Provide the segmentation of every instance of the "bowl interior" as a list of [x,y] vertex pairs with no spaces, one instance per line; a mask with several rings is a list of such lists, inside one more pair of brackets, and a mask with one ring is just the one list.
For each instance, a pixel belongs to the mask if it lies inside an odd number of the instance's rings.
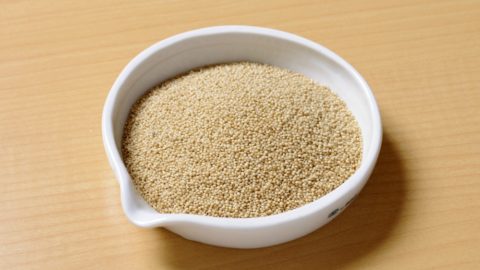
[[[372,108],[372,97],[365,82],[350,65],[330,51],[307,40],[281,32],[221,31],[212,30],[199,33],[179,35],[156,44],[143,52],[133,60],[122,72],[112,89],[115,94],[112,98],[111,125],[117,153],[119,155],[124,124],[133,103],[149,89],[167,79],[179,74],[201,66],[212,64],[236,61],[251,61],[274,65],[301,73],[328,87],[344,100],[358,122],[362,132],[363,142],[363,163],[371,151],[378,151],[377,146],[373,147],[375,135],[375,119],[376,108]],[[136,208],[137,219],[146,220],[154,211],[137,195],[131,193],[134,206],[123,206]]]

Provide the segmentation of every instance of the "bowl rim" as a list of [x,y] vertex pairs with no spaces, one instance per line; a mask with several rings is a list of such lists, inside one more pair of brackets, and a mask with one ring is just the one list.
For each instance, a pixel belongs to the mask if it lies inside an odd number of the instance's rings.
[[[345,60],[327,48],[315,42],[291,33],[273,29],[253,26],[235,25],[225,25],[202,28],[178,34],[162,40],[152,45],[141,52],[128,63],[118,76],[108,94],[102,114],[102,137],[106,153],[120,186],[122,208],[128,219],[133,223],[141,227],[153,227],[185,223],[190,223],[208,226],[219,226],[225,228],[240,228],[251,229],[289,222],[315,213],[327,207],[348,192],[358,186],[366,183],[374,167],[380,151],[382,139],[382,127],[379,109],[374,96],[368,84],[355,68]],[[130,74],[144,61],[158,51],[182,41],[196,37],[231,33],[240,34],[254,34],[276,38],[295,43],[321,53],[326,57],[340,65],[358,82],[367,99],[372,119],[372,136],[369,150],[363,159],[359,169],[341,185],[327,194],[314,201],[294,209],[274,215],[260,217],[244,218],[215,217],[192,214],[173,214],[157,213],[148,220],[137,220],[131,212],[136,210],[127,192],[129,188],[134,188],[129,174],[124,164],[119,150],[116,145],[113,133],[113,121],[115,108],[118,104],[117,100],[120,88]]]

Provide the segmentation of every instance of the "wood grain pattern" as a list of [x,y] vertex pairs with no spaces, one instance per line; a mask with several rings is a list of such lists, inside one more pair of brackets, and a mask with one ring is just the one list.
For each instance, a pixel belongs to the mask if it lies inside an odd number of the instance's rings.
[[[480,91],[480,2],[450,0],[364,1],[62,1],[1,0],[0,8],[0,269],[220,269],[480,269],[480,264]],[[271,27],[299,34],[325,45],[351,62],[365,77],[373,89],[381,109],[385,132],[385,140],[377,167],[368,185],[350,208],[325,227],[299,240],[269,248],[253,250],[224,249],[187,241],[163,229],[140,229],[127,222],[120,207],[118,187],[105,156],[101,140],[100,117],[104,100],[112,83],[125,64],[142,49],[173,34],[200,27],[223,24],[243,24]]]

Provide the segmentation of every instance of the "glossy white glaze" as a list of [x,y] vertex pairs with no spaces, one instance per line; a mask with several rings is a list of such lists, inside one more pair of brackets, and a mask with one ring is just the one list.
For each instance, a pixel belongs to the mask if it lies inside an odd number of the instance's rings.
[[[367,181],[375,165],[381,144],[382,130],[379,112],[375,99],[367,83],[353,67],[337,55],[319,44],[295,35],[271,29],[247,26],[218,26],[191,31],[171,37],[157,43],[143,51],[126,66],[113,85],[105,103],[102,120],[102,132],[105,149],[111,165],[120,184],[122,205],[126,215],[131,222],[142,227],[164,227],[188,239],[219,246],[241,248],[253,248],[269,246],[289,241],[302,236],[324,225],[341,212],[360,191]],[[359,123],[363,139],[363,154],[361,166],[344,184],[320,199],[296,209],[272,216],[255,218],[223,218],[184,214],[162,214],[155,211],[137,194],[120,154],[120,147],[123,127],[132,104],[150,88],[171,77],[200,66],[231,61],[254,61],[273,65],[299,72],[330,88],[345,101]]]

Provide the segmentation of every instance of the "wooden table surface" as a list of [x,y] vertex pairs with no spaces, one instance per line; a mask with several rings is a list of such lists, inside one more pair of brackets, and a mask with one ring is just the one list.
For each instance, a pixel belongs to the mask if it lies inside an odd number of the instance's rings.
[[[336,1],[69,1],[0,1],[0,269],[363,269],[480,269],[480,1]],[[352,63],[371,85],[380,107],[384,126],[384,143],[374,174],[357,200],[333,222],[303,238],[275,247],[252,250],[225,249],[191,242],[163,229],[141,229],[129,223],[122,212],[119,200],[119,188],[105,156],[101,136],[101,114],[104,101],[115,78],[130,59],[152,43],[177,33],[201,27],[226,24],[247,24],[274,28],[298,34],[325,45]]]

